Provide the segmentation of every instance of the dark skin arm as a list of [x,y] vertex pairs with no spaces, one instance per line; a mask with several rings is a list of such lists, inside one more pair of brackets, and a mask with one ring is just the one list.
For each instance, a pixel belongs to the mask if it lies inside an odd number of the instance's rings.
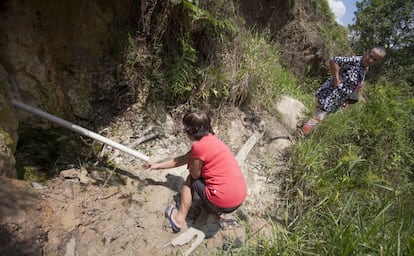
[[201,176],[201,169],[203,165],[203,163],[200,159],[194,158],[193,157],[190,161],[189,171],[192,178],[195,179],[199,179]]
[[334,62],[334,61],[330,59],[329,62],[329,66],[330,72],[332,76],[333,80],[333,86],[336,87],[340,84],[339,73],[339,65]]

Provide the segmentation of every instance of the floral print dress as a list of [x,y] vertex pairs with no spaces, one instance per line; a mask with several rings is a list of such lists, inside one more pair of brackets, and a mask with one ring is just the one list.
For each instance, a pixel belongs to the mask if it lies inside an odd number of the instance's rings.
[[323,83],[317,90],[315,94],[316,97],[323,110],[331,113],[336,112],[339,108],[352,94],[356,89],[360,87],[364,79],[368,69],[363,67],[362,62],[362,56],[343,57],[339,56],[336,56],[331,59],[339,66],[339,78],[341,82],[336,88],[332,86],[333,81],[332,77]]

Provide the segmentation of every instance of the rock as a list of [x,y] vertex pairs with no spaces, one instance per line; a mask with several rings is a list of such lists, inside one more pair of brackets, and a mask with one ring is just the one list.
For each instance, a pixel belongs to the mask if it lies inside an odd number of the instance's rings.
[[78,169],[72,168],[70,169],[64,170],[60,172],[60,176],[67,179],[79,179],[79,178],[81,175],[80,171]]
[[75,256],[76,254],[76,241],[74,237],[72,237],[68,243],[66,245],[66,251],[65,256]]
[[281,121],[288,129],[292,129],[293,130],[297,127],[298,123],[301,119],[305,118],[305,114],[307,110],[303,103],[289,96],[283,96],[276,104],[276,106],[274,106],[274,110],[278,112],[281,116]]
[[36,182],[33,182],[31,183],[33,188],[40,190],[46,188],[44,186]]
[[88,176],[88,173],[86,169],[87,168],[81,167],[80,176],[79,175],[79,180],[81,184],[87,184],[91,181],[90,180]]

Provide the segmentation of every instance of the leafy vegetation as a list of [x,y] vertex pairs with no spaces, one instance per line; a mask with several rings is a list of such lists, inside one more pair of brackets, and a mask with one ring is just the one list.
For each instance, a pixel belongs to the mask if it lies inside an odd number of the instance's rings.
[[235,79],[232,83],[233,93],[238,93],[232,96],[231,100],[236,104],[246,102],[251,106],[260,109],[267,109],[273,104],[274,100],[285,94],[292,95],[300,99],[305,100],[296,80],[292,75],[289,70],[281,66],[278,54],[278,49],[266,34],[252,34],[248,31],[243,37],[242,41],[238,42],[239,54]]
[[[201,4],[196,1],[183,1],[173,8],[172,24],[179,28],[174,30],[174,35],[166,36],[168,40],[157,46],[157,54],[160,64],[158,69],[154,69],[149,79],[153,81],[150,92],[150,98],[154,101],[164,102],[169,106],[176,106],[189,103],[193,106],[208,106],[217,107],[224,103],[228,103],[237,106],[246,104],[259,109],[268,109],[275,99],[284,94],[289,94],[307,102],[312,99],[301,92],[300,86],[290,72],[280,64],[277,47],[268,34],[255,34],[243,27],[235,13],[235,8],[231,3],[225,4],[221,1],[214,1]],[[219,12],[218,6],[222,6]]]
[[[220,60],[213,54],[207,54],[217,48],[224,47],[230,43],[230,38],[237,34],[237,30],[230,18],[215,16],[208,11],[213,6],[221,1],[216,1],[205,3],[204,9],[193,1],[184,0],[173,8],[170,23],[177,29],[171,30],[174,35],[167,35],[164,43],[158,46],[157,55],[161,63],[158,70],[154,70],[151,80],[156,80],[151,89],[151,100],[165,102],[169,105],[174,106],[190,102],[195,105],[208,103],[220,102],[229,95],[229,86],[224,73],[221,69],[220,65],[215,64]],[[232,9],[231,5],[222,10],[221,15]],[[211,78],[215,83],[203,83],[207,77]]]

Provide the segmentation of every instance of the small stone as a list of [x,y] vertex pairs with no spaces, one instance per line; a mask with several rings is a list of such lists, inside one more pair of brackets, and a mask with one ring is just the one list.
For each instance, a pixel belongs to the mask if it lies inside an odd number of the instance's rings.
[[36,182],[32,182],[32,185],[34,189],[36,189],[40,190],[46,188],[44,186]]

